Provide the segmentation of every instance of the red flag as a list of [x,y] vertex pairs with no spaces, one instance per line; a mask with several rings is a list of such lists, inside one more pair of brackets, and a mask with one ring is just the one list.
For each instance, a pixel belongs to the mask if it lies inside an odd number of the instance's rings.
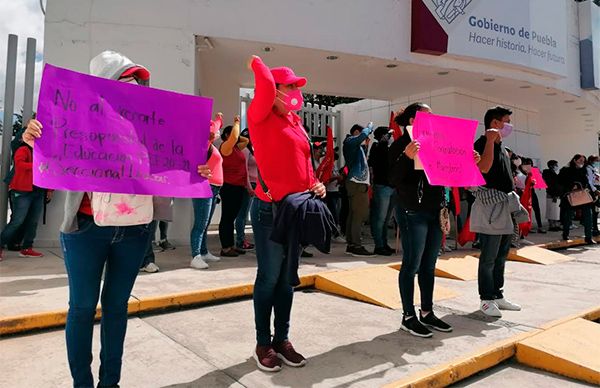
[[390,117],[390,121],[389,126],[393,131],[394,132],[393,136],[394,140],[396,140],[402,136],[402,130],[399,125],[395,122],[395,118],[396,114],[392,110]]
[[530,173],[527,177],[525,184],[525,188],[523,194],[520,199],[521,205],[528,211],[529,217],[529,221],[524,223],[519,224],[519,229],[522,236],[527,236],[531,229],[532,224],[531,220],[532,210],[532,189],[534,185],[534,181],[532,179],[532,174]]
[[455,211],[456,216],[459,217],[461,212],[460,197],[459,187],[453,187],[452,190],[452,195],[454,203]]
[[317,179],[322,183],[327,184],[331,177],[333,171],[335,159],[334,156],[334,143],[332,130],[328,125],[327,130],[327,135],[326,154],[323,160],[317,169],[316,174]]
[[463,226],[463,227],[458,236],[458,243],[462,246],[464,246],[467,242],[471,242],[475,241],[476,234],[470,230],[470,217],[468,217]]

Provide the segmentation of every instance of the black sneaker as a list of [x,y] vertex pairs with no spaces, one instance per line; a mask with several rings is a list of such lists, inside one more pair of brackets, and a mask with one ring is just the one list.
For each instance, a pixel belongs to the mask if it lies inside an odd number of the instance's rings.
[[375,248],[374,253],[374,254],[384,256],[391,256],[392,254],[392,252],[391,252],[384,247],[380,248]]
[[352,246],[348,245],[345,252],[348,255],[352,255],[355,248],[356,247]]
[[432,311],[423,318],[422,313],[420,310],[419,316],[421,323],[429,327],[442,332],[450,332],[454,329],[452,327],[435,316],[434,312]]
[[396,253],[396,250],[395,249],[390,247],[390,246],[386,244],[384,247],[384,249],[388,251],[389,253],[390,251],[390,255],[392,255]]
[[311,258],[315,255],[305,250],[302,250],[301,255],[302,258]]
[[408,318],[404,316],[402,320],[401,329],[415,336],[423,338],[428,338],[433,336],[433,333],[418,320],[416,316]]
[[352,249],[351,255],[355,257],[365,257],[367,258],[372,257],[376,257],[376,254],[374,254],[365,249],[363,246],[359,246]]

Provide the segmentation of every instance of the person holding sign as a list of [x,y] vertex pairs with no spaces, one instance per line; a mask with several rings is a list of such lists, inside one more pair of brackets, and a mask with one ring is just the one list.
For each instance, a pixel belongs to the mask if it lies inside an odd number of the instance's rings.
[[[403,254],[402,264],[399,275],[399,285],[403,308],[403,315],[401,329],[417,337],[430,337],[434,334],[429,328],[444,332],[451,332],[453,327],[435,316],[433,310],[433,298],[435,266],[442,242],[442,230],[440,224],[440,214],[445,198],[444,187],[430,185],[424,171],[415,169],[415,160],[420,148],[419,142],[412,140],[407,127],[413,125],[417,112],[431,112],[431,108],[424,103],[415,103],[408,106],[395,120],[403,128],[402,135],[391,146],[389,151],[390,165],[390,182],[395,186],[398,197],[398,203],[396,214],[399,223]],[[421,298],[421,310],[417,318],[414,305],[414,279],[417,274]]]
[[[303,98],[300,88],[306,84],[306,79],[295,75],[292,69],[285,67],[269,69],[257,55],[249,58],[248,67],[253,71],[255,79],[255,95],[248,111],[248,120],[258,171],[258,184],[255,192],[257,197],[252,205],[251,214],[258,268],[253,293],[257,344],[253,356],[259,369],[272,372],[281,371],[282,361],[288,366],[299,367],[306,365],[306,359],[295,350],[288,337],[293,296],[293,288],[290,283],[287,258],[283,245],[271,241],[271,235],[274,230],[274,207],[289,194],[310,191],[319,197],[326,197],[326,187],[316,180],[311,160],[310,140],[302,125],[302,120],[295,112],[302,108]],[[271,339],[271,315],[274,311],[274,335]]]
[[[61,240],[69,284],[69,307],[66,326],[66,342],[68,359],[74,387],[93,387],[94,383],[91,369],[93,328],[99,296],[102,306],[99,387],[117,387],[120,380],[124,340],[126,335],[128,301],[149,240],[148,225],[110,226],[98,226],[94,217],[93,196],[85,192],[66,191],[65,216],[61,228]],[[150,74],[146,68],[133,62],[122,54],[112,51],[104,51],[90,61],[90,74],[105,78],[148,86]],[[23,141],[33,147],[36,140],[41,138],[43,126],[38,120],[32,120],[23,135]],[[198,172],[205,177],[211,176],[209,166],[198,166]],[[153,210],[150,201],[150,209],[136,209],[149,213]],[[44,123],[51,129],[52,123]]]
[[220,257],[213,255],[208,249],[207,245],[208,231],[217,203],[217,198],[224,181],[222,163],[223,159],[219,151],[212,143],[220,136],[220,131],[222,124],[222,113],[217,113],[215,120],[211,120],[209,142],[209,147],[207,153],[207,163],[210,168],[212,173],[209,181],[212,192],[212,198],[192,198],[192,202],[194,213],[194,222],[191,230],[190,237],[192,257],[190,267],[196,269],[205,269],[209,268],[209,262],[215,262],[220,260]]
[[[501,310],[519,311],[522,307],[504,298],[503,293],[505,263],[510,249],[515,223],[512,216],[520,209],[511,168],[511,164],[508,153],[502,143],[502,133],[510,133],[512,126],[510,122],[511,110],[498,106],[488,110],[485,115],[484,120],[486,131],[475,143],[475,150],[482,154],[481,160],[478,164],[485,180],[484,188],[474,191],[475,199],[472,210],[471,231],[479,233],[481,252],[479,259],[478,278],[478,286],[480,297],[480,310],[488,316],[501,317]],[[516,207],[513,206],[516,199]]]

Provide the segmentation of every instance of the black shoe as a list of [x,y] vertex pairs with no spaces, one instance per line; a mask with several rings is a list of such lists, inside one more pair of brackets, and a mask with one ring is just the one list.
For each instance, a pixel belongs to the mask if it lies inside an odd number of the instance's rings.
[[452,327],[440,319],[436,317],[433,311],[432,311],[423,318],[422,313],[420,310],[419,316],[421,323],[428,327],[429,327],[442,332],[450,332],[454,329]]
[[566,241],[569,240],[569,236],[562,235],[562,240]]
[[21,251],[23,249],[20,244],[13,244],[15,245],[10,244],[7,246],[7,250],[12,251]]
[[348,245],[345,252],[348,255],[352,255],[355,248],[356,247],[352,246]]
[[366,250],[363,246],[359,246],[359,247],[352,248],[352,250],[351,255],[355,257],[375,257],[376,255]]
[[391,252],[384,247],[380,248],[375,248],[374,253],[376,255],[387,256],[391,256],[392,254],[392,252]]
[[237,247],[232,249],[239,255],[245,255],[246,253],[246,251],[244,249],[238,248]]
[[472,243],[472,248],[475,249],[480,249],[481,246],[479,242],[476,241]]
[[221,250],[220,255],[218,256],[225,257],[237,257],[240,255],[234,249],[231,249],[227,250]]
[[597,244],[596,241],[595,241],[592,239],[585,239],[585,244],[588,245],[595,245]]
[[550,226],[549,231],[553,232],[562,231],[562,227],[551,227]]
[[537,233],[544,234],[548,233],[547,232],[546,230],[542,228],[538,228],[537,231]]
[[428,338],[433,336],[433,333],[418,320],[416,316],[414,316],[409,318],[403,317],[401,326],[401,330],[403,330],[415,336],[423,338]]
[[392,248],[388,245],[387,244],[384,246],[384,250],[385,248],[389,253],[390,251],[390,255],[392,255],[396,253],[396,250]]
[[311,253],[305,250],[302,250],[301,255],[301,257],[306,258],[312,258],[314,255]]

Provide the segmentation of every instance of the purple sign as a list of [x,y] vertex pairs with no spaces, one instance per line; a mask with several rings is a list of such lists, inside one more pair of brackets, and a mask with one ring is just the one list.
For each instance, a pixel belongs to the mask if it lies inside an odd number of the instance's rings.
[[100,78],[48,65],[44,69],[39,97],[37,118],[43,124],[42,137],[35,142],[33,168],[35,185],[48,189],[156,195],[165,197],[202,198],[213,197],[208,181],[197,173],[197,166],[206,163],[209,130],[213,99],[187,95]]

